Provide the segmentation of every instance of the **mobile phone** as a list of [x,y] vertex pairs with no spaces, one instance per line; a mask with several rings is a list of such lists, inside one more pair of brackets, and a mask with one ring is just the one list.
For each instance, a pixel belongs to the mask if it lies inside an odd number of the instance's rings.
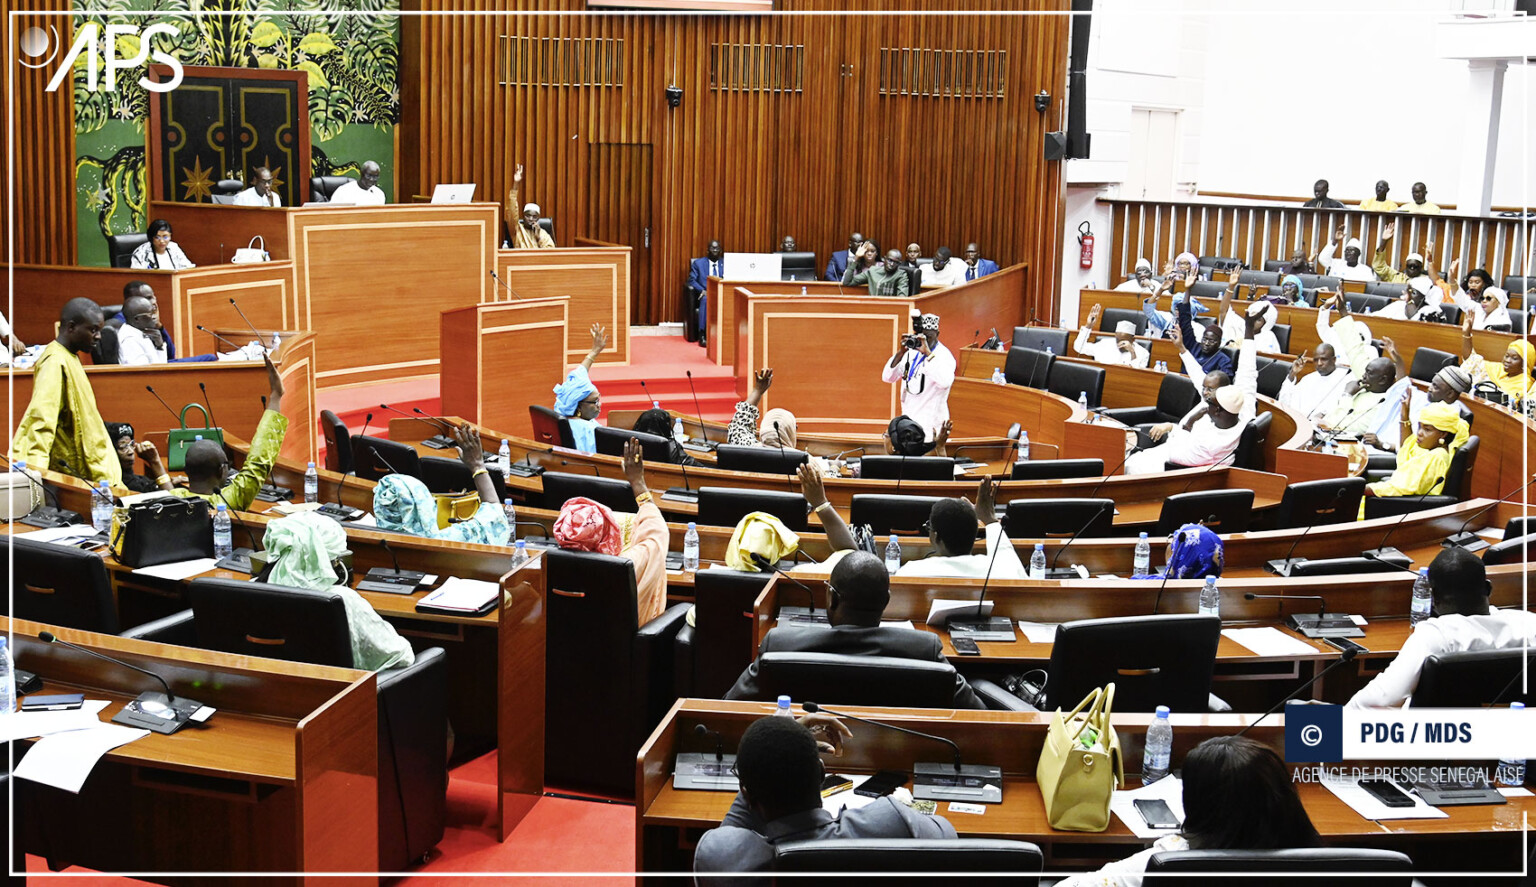
[[880,797],[890,793],[907,782],[907,774],[902,771],[883,770],[878,772],[855,789],[855,794],[867,797]]
[[839,774],[827,773],[821,784],[820,793],[823,798],[854,787],[851,779]]
[[77,709],[82,707],[85,694],[77,693],[75,694],[35,695],[24,697],[21,706],[21,711],[53,711]]
[[1180,823],[1164,800],[1158,799],[1135,799],[1133,805],[1148,827],[1162,829],[1169,829],[1178,827]]
[[1370,652],[1367,648],[1351,640],[1344,638],[1324,638],[1325,643],[1341,651],[1347,651],[1352,650],[1358,655]]
[[1393,783],[1387,780],[1379,780],[1361,779],[1356,783],[1384,805],[1390,808],[1401,808],[1415,806],[1414,801]]
[[979,656],[980,652],[979,648],[975,640],[969,637],[957,636],[952,636],[951,643],[957,654],[962,655]]

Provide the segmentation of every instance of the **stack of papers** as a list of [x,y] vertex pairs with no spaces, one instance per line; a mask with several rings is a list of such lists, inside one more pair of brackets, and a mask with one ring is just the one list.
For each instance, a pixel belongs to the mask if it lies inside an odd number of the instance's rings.
[[499,596],[500,589],[497,583],[449,576],[438,589],[422,598],[417,606],[429,606],[442,609],[460,611],[467,613],[477,613]]
[[1238,628],[1221,630],[1221,634],[1260,656],[1280,657],[1314,655],[1319,652],[1316,648],[1273,627],[1261,627],[1257,628]]
[[40,529],[25,534],[25,538],[32,541],[73,546],[76,543],[95,536],[98,531],[90,524],[75,524],[63,527]]
[[1450,815],[1439,808],[1431,806],[1405,786],[1398,786],[1415,804],[1411,807],[1388,807],[1352,780],[1324,779],[1322,785],[1365,819],[1376,821],[1388,820],[1446,818]]
[[1032,643],[1044,644],[1053,643],[1057,627],[1056,623],[1042,623],[1019,620],[1017,624],[1019,629],[1025,636],[1028,641]]
[[149,735],[149,730],[125,727],[102,722],[99,716],[108,704],[106,700],[87,700],[80,709],[60,711],[18,712],[0,719],[0,740],[7,741],[42,736],[15,768],[14,776],[77,794],[101,757],[111,750]]
[[212,558],[200,558],[191,560],[138,568],[133,570],[134,574],[178,582],[214,570],[218,559]]

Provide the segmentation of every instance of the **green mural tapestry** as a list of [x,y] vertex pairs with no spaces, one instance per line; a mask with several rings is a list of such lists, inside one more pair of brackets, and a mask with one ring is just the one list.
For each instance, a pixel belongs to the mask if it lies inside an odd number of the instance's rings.
[[[76,28],[95,22],[104,36],[106,24],[147,25],[166,22],[178,28],[175,38],[155,38],[155,48],[176,57],[183,65],[303,70],[308,76],[313,175],[355,174],[364,160],[376,160],[383,169],[380,185],[391,200],[394,130],[399,120],[399,0],[74,0]],[[139,83],[143,69],[120,73],[115,92],[89,90],[84,53],[75,65],[76,193],[80,263],[107,265],[106,236],[143,230],[149,221],[145,143],[149,94]],[[114,50],[117,57],[132,57],[139,49],[136,35],[118,36]],[[242,170],[217,170],[219,176],[244,179]]]

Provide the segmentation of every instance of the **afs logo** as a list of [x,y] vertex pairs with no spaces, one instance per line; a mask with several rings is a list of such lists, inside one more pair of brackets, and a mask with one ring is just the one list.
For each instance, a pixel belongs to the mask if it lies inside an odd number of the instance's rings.
[[[115,92],[117,71],[134,69],[151,59],[171,67],[173,76],[165,82],[154,82],[145,77],[140,77],[139,84],[152,92],[168,92],[181,84],[184,73],[181,63],[173,56],[151,48],[151,38],[161,35],[174,38],[178,33],[174,25],[160,23],[141,29],[133,25],[107,25],[105,29],[105,91]],[[97,92],[99,61],[96,49],[99,26],[93,22],[82,27],[73,44],[63,56],[56,71],[45,89],[49,92],[55,92],[71,72],[78,57],[84,52],[87,60],[87,90]],[[28,28],[20,37],[21,65],[36,70],[52,64],[60,49],[58,32],[51,24],[46,31],[37,27]],[[125,57],[117,57],[119,48],[132,54]]]

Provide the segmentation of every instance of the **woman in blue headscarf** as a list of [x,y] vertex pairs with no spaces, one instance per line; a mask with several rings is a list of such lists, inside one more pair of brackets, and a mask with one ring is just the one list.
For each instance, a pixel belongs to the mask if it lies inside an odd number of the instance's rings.
[[576,449],[584,453],[595,453],[595,434],[596,420],[601,408],[601,397],[589,377],[589,371],[598,354],[605,348],[607,340],[605,328],[600,324],[594,323],[591,328],[593,344],[582,363],[571,369],[564,381],[553,389],[555,396],[554,410],[559,416],[568,420]]
[[1217,534],[1202,524],[1192,523],[1180,527],[1173,535],[1167,550],[1167,566],[1163,572],[1136,578],[1151,579],[1187,579],[1211,576],[1219,577],[1222,570],[1224,548]]
[[1282,306],[1305,304],[1303,293],[1303,282],[1300,277],[1294,274],[1288,274],[1283,277],[1279,290],[1268,290],[1264,298],[1274,304]]
[[373,511],[377,526],[384,530],[443,540],[506,546],[512,533],[504,511],[498,502],[493,484],[483,463],[483,453],[478,430],[466,423],[453,429],[461,459],[470,469],[481,503],[472,517],[439,529],[437,499],[420,479],[400,474],[388,474],[375,486]]

